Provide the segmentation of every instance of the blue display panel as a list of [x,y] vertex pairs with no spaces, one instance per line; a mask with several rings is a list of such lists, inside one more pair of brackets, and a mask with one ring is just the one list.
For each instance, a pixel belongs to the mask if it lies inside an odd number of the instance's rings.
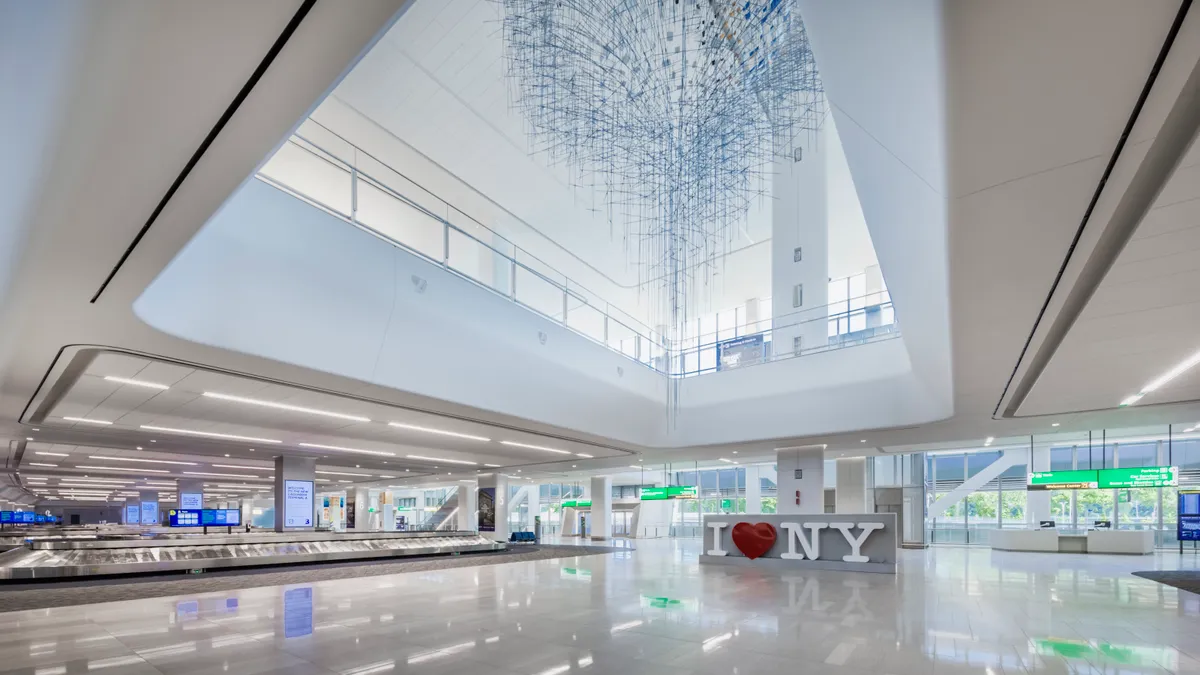
[[1185,492],[1181,490],[1178,494],[1177,541],[1200,541],[1200,492],[1191,491]]
[[135,504],[126,504],[125,524],[140,524],[140,505],[135,503]]
[[1200,515],[1200,492],[1179,492],[1179,508],[1178,513],[1185,515]]
[[227,526],[239,526],[241,512],[237,509],[173,509],[168,512],[169,526],[174,527]]
[[36,515],[34,512],[25,512],[16,512],[14,515],[14,522],[29,523],[36,523]]
[[1180,541],[1200,541],[1200,515],[1196,515],[1190,516],[1178,515],[1177,538]]
[[0,523],[10,523],[14,522],[13,517],[14,512],[10,511],[0,511]]

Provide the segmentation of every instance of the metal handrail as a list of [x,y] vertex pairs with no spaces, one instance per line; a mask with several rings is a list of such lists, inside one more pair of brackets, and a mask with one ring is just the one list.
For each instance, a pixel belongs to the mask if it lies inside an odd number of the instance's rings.
[[[350,206],[348,214],[337,206],[323,202],[301,186],[290,184],[278,176],[271,175],[269,162],[260,169],[256,178],[319,208],[394,245],[404,249],[552,320],[583,336],[669,377],[685,377],[716,369],[688,373],[683,366],[687,354],[712,348],[721,341],[717,338],[729,329],[673,340],[652,330],[632,317],[615,317],[613,306],[562,274],[561,282],[518,260],[517,255],[522,254],[557,273],[552,267],[433,194],[428,194],[513,248],[511,253],[499,249],[394,189],[384,181],[297,133],[285,143],[347,175],[350,181]],[[442,256],[438,259],[363,222],[359,217],[359,182],[365,184],[435,222],[442,228]],[[731,331],[739,338],[762,334],[765,341],[775,331],[813,322],[836,320],[874,308],[891,307],[890,295],[884,290],[804,310],[736,326]],[[509,265],[506,288],[498,288],[473,277],[467,270],[456,268],[450,258],[451,231],[490,252],[494,260]],[[562,296],[560,317],[546,312],[519,298],[517,288],[518,268],[534,276]],[[806,349],[775,354],[763,362],[829,350],[899,336],[895,321],[875,335],[817,345]],[[571,324],[572,300],[580,304],[573,308],[577,313],[584,305],[598,312],[603,321],[601,335],[597,336]],[[412,181],[335,133],[328,132],[357,153],[363,154],[406,181]],[[611,323],[630,334],[611,341]],[[881,298],[880,302],[866,306],[865,298]],[[603,302],[603,307],[594,303],[581,291]],[[632,340],[632,355],[625,351],[627,340]],[[864,300],[864,306],[851,308],[858,300]],[[709,335],[713,341],[702,341]]]

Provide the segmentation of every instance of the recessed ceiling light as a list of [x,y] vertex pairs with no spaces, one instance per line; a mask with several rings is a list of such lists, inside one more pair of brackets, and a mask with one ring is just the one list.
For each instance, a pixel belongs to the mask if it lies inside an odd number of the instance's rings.
[[199,465],[194,462],[163,460],[135,458],[118,457],[114,456],[89,456],[89,459],[100,460],[160,464],[196,466]]
[[1060,425],[1060,423],[1052,423],[1051,427],[1059,427]]
[[495,464],[491,464],[485,463],[484,466],[486,467],[497,468],[501,466],[502,465]]
[[860,439],[860,443],[865,443],[867,442],[866,439],[862,439],[861,441]]
[[259,475],[239,474],[216,473],[206,472],[198,472],[184,471],[183,475],[207,476],[212,477],[235,478],[259,479]]
[[501,441],[501,444],[509,446],[518,447],[543,451],[560,454],[572,454],[569,452],[564,450],[535,445],[528,444],[510,441]]
[[365,423],[372,420],[362,416],[346,414],[262,400],[213,392],[204,392],[203,396],[209,398],[281,410],[329,417]]
[[738,451],[734,450],[733,452],[732,450],[732,454],[738,454]]
[[35,428],[31,430],[34,432],[37,432],[41,430],[39,428]]
[[574,465],[573,463],[572,468],[577,468],[577,465]]
[[78,465],[74,468],[83,469],[98,470],[120,472],[145,473],[170,473],[170,471],[165,470],[138,468],[133,468],[106,466],[92,466]]
[[460,438],[484,442],[490,441],[491,439],[484,437],[432,428],[395,422],[389,422],[388,425],[392,427],[400,428],[428,433]]
[[30,442],[34,441],[34,438],[30,437],[28,437],[27,436],[26,441],[30,441]]
[[630,468],[639,469],[637,470],[642,470],[645,468],[644,467],[636,465],[631,465]]
[[265,470],[269,471],[272,469],[265,467],[256,466],[240,465],[235,465],[217,464],[215,463],[210,466],[221,468],[246,469],[257,470]]
[[591,458],[594,456],[593,455],[582,453],[577,453],[575,454],[579,457],[586,458]]
[[271,443],[276,444],[283,442],[275,439],[266,439],[230,434],[183,429],[162,427],[150,425],[140,425],[141,429],[188,435],[235,440],[239,440],[264,443]]
[[49,463],[29,462],[26,466],[50,467],[56,467],[59,465]]
[[104,376],[105,380],[112,382],[134,386],[162,390],[166,390],[170,388],[168,385],[152,382],[114,376]]
[[725,458],[717,458],[722,462],[734,464],[737,463],[733,460],[732,460]]
[[298,445],[302,447],[346,452],[384,456],[395,456],[395,453],[389,452],[369,450],[337,446],[308,443],[299,443]]
[[111,421],[93,419],[69,416],[65,416],[61,418],[68,421],[80,423],[84,423],[100,425],[112,425]]
[[356,473],[348,472],[331,471],[323,470],[318,470],[314,472],[319,475],[336,475],[345,476],[366,477],[370,477],[371,474]]
[[409,459],[413,459],[427,461],[437,461],[455,464],[470,465],[477,465],[477,463],[475,462],[434,457],[418,455],[411,455],[405,455]]

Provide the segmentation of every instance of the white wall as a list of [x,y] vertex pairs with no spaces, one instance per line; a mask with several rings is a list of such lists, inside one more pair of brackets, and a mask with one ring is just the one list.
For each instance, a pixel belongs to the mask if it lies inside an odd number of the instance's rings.
[[[777,455],[777,513],[809,514],[824,513],[824,454],[822,449],[795,449],[791,450],[778,450]],[[795,503],[797,490],[800,494],[799,504]],[[796,479],[796,471],[801,471],[801,477]]]

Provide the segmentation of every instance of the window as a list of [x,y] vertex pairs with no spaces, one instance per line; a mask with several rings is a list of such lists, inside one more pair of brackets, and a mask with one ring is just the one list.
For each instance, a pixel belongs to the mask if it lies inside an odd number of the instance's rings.
[[802,262],[802,247],[794,247],[794,262]]
[[395,504],[397,509],[415,509],[417,500],[414,496],[407,498],[399,498],[395,499]]
[[798,308],[803,306],[803,284],[796,284],[793,289],[793,307]]

